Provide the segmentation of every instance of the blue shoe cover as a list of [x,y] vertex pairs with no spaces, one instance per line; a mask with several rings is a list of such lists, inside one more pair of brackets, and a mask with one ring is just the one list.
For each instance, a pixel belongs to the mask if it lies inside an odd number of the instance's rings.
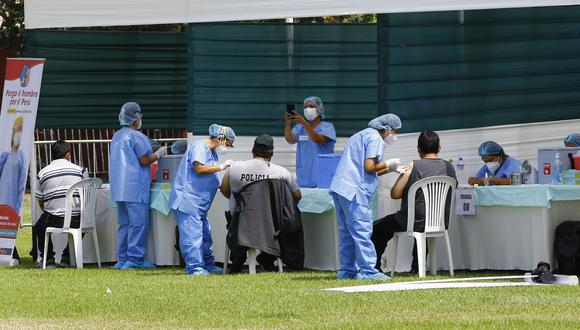
[[390,277],[382,273],[378,272],[374,273],[359,273],[356,275],[356,279],[359,280],[375,280],[386,281],[391,279]]
[[187,276],[188,275],[197,276],[205,276],[209,275],[209,272],[206,270],[202,268],[197,268],[192,271],[186,271]]
[[110,268],[113,269],[123,269],[121,268],[125,265],[125,261],[120,261],[115,264],[115,265]]
[[125,270],[128,269],[151,269],[155,268],[155,265],[150,262],[146,261],[140,262],[142,263],[137,263],[130,261],[126,261],[124,265],[121,269]]
[[208,273],[213,274],[222,274],[224,273],[222,268],[219,267],[214,264],[209,264],[205,269]]
[[352,272],[344,271],[337,271],[336,276],[336,278],[340,280],[355,279],[357,276],[357,274]]

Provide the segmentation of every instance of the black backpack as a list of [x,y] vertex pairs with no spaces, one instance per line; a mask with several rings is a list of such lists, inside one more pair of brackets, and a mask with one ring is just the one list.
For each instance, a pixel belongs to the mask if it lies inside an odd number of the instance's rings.
[[580,275],[580,221],[565,221],[559,225],[556,229],[554,243],[554,252],[556,256],[558,268],[557,273],[561,274]]

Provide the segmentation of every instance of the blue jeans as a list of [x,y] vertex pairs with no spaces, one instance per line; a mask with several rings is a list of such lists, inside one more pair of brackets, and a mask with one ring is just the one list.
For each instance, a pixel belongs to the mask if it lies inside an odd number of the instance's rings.
[[372,274],[378,272],[375,267],[377,257],[374,246],[371,240],[372,228],[373,228],[372,211],[369,207],[358,204],[355,200],[351,201],[333,192],[331,192],[335,204],[337,221],[339,232],[339,244],[340,270],[351,273],[357,273]]
[[117,235],[118,245],[118,261],[121,262],[131,261],[135,263],[142,263],[145,257],[149,225],[149,204],[136,202],[121,202],[117,201],[118,220],[118,231]]
[[212,247],[213,242],[211,236],[211,229],[207,217],[207,210],[196,209],[196,214],[190,214],[182,212],[178,210],[174,210],[174,215],[178,225],[180,238],[179,243],[181,252],[186,264],[185,273],[191,273],[206,268],[214,263]]

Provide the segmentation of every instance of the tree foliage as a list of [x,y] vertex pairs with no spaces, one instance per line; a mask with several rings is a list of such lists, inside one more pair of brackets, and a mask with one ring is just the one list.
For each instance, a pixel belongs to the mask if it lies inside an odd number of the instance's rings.
[[24,49],[24,0],[2,0],[0,3],[0,46],[3,47],[16,48],[18,55],[23,55]]

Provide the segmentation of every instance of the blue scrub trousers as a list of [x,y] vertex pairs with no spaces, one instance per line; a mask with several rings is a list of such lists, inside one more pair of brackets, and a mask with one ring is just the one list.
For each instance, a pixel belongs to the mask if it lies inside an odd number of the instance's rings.
[[174,210],[174,214],[178,225],[180,237],[179,242],[181,252],[186,264],[185,273],[189,274],[200,270],[205,269],[214,264],[214,260],[212,248],[213,241],[211,235],[211,229],[207,217],[207,210],[196,208],[196,214],[190,214],[182,212],[178,210]]
[[117,235],[118,245],[118,262],[123,262],[130,261],[138,264],[143,262],[145,256],[149,225],[149,204],[137,202],[121,202],[117,201],[118,217],[117,221],[119,226]]
[[355,200],[351,201],[333,192],[331,192],[335,205],[339,234],[339,242],[340,270],[351,273],[371,274],[378,273],[375,267],[377,257],[374,246],[371,239],[373,225],[372,214],[370,207],[358,204]]

